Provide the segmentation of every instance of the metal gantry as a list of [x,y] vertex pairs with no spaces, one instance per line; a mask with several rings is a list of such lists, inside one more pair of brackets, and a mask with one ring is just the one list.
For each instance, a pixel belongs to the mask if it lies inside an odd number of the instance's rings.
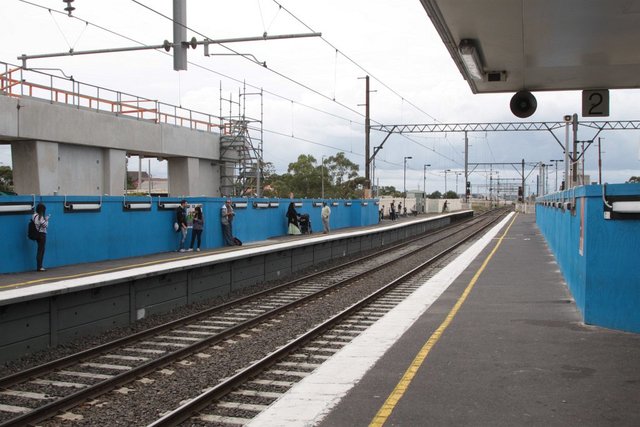
[[[501,132],[548,131],[562,148],[565,155],[565,184],[572,186],[578,182],[578,162],[585,152],[601,132],[607,130],[640,130],[640,120],[626,121],[587,121],[579,122],[577,114],[565,116],[563,121],[539,122],[506,122],[464,123],[452,123],[373,125],[369,129],[387,133],[381,144],[374,149],[372,156],[367,156],[365,168],[368,168],[370,163],[375,157],[384,144],[392,134],[423,133],[442,133],[465,132],[465,184],[468,179],[469,172],[468,168],[470,164],[468,160],[468,132]],[[578,141],[577,134],[579,125],[597,131],[590,139],[583,141]],[[565,144],[560,140],[553,131],[565,129]],[[578,142],[587,143],[586,147],[578,155],[577,148]],[[524,182],[524,161],[523,159],[521,176]],[[568,180],[570,167],[572,167],[571,180]],[[569,143],[573,143],[573,150],[568,149]],[[570,138],[570,127],[573,132],[573,139]],[[467,201],[468,196],[464,196]]]

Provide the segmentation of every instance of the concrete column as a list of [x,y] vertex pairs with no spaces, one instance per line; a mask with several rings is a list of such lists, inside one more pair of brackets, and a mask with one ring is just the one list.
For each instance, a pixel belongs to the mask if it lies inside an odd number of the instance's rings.
[[126,174],[126,151],[111,149],[104,149],[103,159],[104,159],[103,167],[104,181],[104,186],[103,193],[113,196],[120,196],[124,195]]
[[28,194],[51,195],[59,191],[59,187],[58,164],[59,160],[59,143],[30,140],[32,141],[15,141],[11,143],[14,187],[17,194]]
[[211,160],[205,159],[199,159],[199,176],[198,195],[204,195],[210,197],[220,197],[220,166]]
[[177,197],[184,196],[197,196],[199,184],[199,158],[168,158],[168,187],[169,195]]

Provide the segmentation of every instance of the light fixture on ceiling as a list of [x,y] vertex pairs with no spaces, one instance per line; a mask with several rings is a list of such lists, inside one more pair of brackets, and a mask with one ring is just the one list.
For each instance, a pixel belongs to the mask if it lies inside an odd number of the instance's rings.
[[462,60],[467,71],[472,79],[477,80],[483,80],[484,76],[484,72],[477,48],[473,40],[469,39],[461,39],[458,49]]

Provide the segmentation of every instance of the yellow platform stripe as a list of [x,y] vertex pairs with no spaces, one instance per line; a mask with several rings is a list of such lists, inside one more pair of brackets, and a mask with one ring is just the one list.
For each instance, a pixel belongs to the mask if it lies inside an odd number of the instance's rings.
[[402,397],[405,393],[419,369],[426,359],[429,353],[452,321],[470,293],[478,279],[501,244],[512,225],[517,217],[517,212],[516,214],[496,244],[479,269],[475,274],[454,306],[450,311],[442,323],[430,337],[420,350],[394,389],[385,401],[368,426],[372,427],[382,427],[389,417]]
[[0,289],[4,289],[22,286],[38,284],[41,283],[52,282],[96,275],[104,273],[108,273],[120,270],[126,270],[126,269],[142,267],[169,262],[211,255],[211,253],[196,253],[198,254],[186,255],[158,260],[126,265],[99,270],[97,270],[84,272],[71,275],[49,277],[16,283],[5,285],[0,285]]

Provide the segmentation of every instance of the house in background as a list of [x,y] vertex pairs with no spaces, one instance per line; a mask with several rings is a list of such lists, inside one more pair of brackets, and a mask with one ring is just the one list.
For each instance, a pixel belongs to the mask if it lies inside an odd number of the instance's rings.
[[168,178],[158,178],[151,176],[145,171],[127,171],[127,193],[130,194],[134,193],[138,194],[140,193],[164,196],[168,195]]

